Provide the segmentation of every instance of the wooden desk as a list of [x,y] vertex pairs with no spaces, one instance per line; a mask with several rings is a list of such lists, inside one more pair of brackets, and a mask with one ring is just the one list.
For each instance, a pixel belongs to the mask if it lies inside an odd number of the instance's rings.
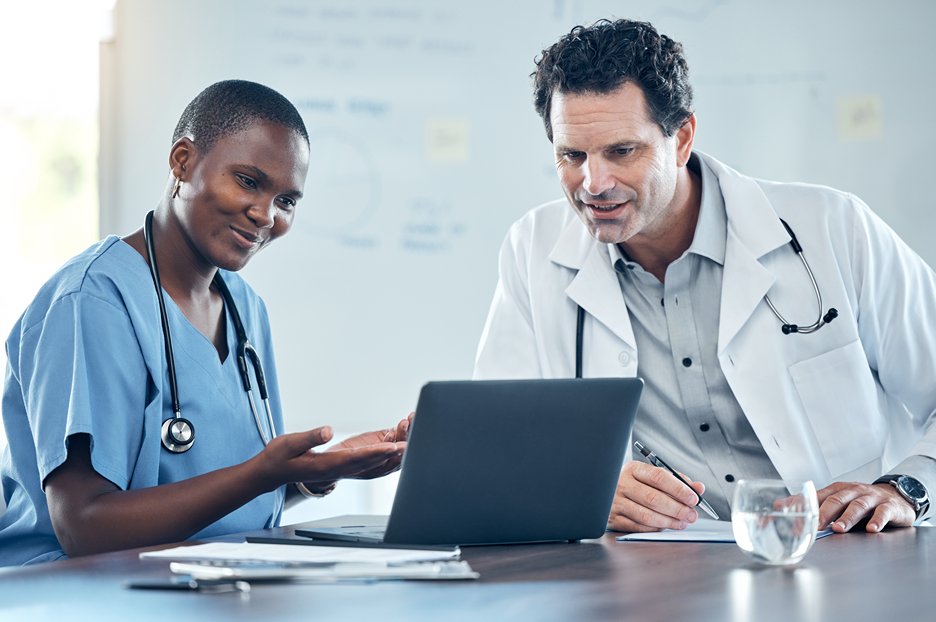
[[[617,543],[610,534],[599,540],[576,543],[463,548],[463,556],[481,575],[479,582],[398,582],[328,585],[256,585],[248,595],[129,590],[122,586],[126,579],[169,575],[166,561],[138,560],[138,551],[119,552],[31,567],[0,569],[0,620],[21,622],[97,620],[159,620],[165,622],[227,620],[324,620],[413,621],[466,620],[488,622],[503,620],[584,621],[594,620],[811,622],[834,621],[917,622],[936,619],[936,528],[909,528],[873,535],[858,533],[829,537],[817,542],[805,560],[791,569],[754,566],[733,544]],[[286,527],[256,534],[289,535],[293,528]]]

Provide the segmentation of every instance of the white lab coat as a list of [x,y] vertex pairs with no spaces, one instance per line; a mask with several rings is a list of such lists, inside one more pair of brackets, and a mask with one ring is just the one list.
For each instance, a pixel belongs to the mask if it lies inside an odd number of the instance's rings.
[[[824,187],[768,182],[747,177],[706,155],[697,153],[716,173],[725,201],[728,225],[717,350],[720,365],[735,396],[779,474],[787,481],[811,479],[820,487],[834,481],[871,481],[911,454],[936,457],[936,282],[935,273],[856,197]],[[574,377],[576,305],[586,309],[583,367],[585,377],[629,377],[637,374],[638,354],[628,312],[606,246],[594,240],[564,199],[535,208],[513,225],[501,249],[499,280],[477,354],[475,378]],[[764,299],[767,294],[790,323],[811,324],[819,314],[814,290],[779,218],[786,220],[797,235],[822,294],[823,312],[835,306],[839,317],[815,333],[784,335]]]

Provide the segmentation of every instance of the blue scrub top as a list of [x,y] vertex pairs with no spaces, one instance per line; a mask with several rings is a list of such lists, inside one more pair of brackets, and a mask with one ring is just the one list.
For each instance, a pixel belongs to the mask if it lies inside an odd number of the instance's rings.
[[[26,564],[65,557],[51,524],[42,482],[67,458],[66,438],[77,433],[90,434],[93,469],[123,490],[139,489],[182,480],[244,462],[264,449],[237,370],[234,324],[227,318],[228,357],[222,363],[213,344],[192,325],[168,295],[164,295],[172,337],[182,415],[194,423],[196,439],[190,451],[174,455],[161,446],[160,429],[163,421],[172,415],[170,388],[156,293],[144,258],[116,236],[110,236],[69,261],[43,287],[13,329],[6,344],[8,358],[2,408],[8,443],[0,468],[7,510],[0,518],[0,565]],[[277,432],[282,432],[282,412],[267,312],[262,301],[237,274],[223,272],[250,340],[260,355],[267,381]],[[256,498],[192,537],[201,538],[278,525],[282,510],[285,487]],[[266,428],[266,416],[254,381],[254,398]]]

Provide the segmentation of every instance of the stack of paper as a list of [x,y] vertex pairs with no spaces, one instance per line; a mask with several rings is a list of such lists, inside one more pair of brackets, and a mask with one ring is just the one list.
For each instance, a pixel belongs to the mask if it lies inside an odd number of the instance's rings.
[[169,567],[172,572],[186,575],[198,580],[230,579],[267,581],[271,580],[312,581],[428,579],[434,580],[475,579],[479,577],[466,562],[459,560],[460,551],[457,547],[449,550],[400,549],[270,544],[245,543],[209,543],[140,553],[141,559],[160,559],[173,560]]
[[480,576],[464,561],[411,562],[398,565],[386,565],[363,563],[341,563],[325,566],[288,566],[272,564],[235,564],[221,565],[200,563],[170,562],[170,570],[174,573],[188,576],[196,580],[219,580],[272,581],[279,580],[308,582],[354,580],[450,580],[476,579]]

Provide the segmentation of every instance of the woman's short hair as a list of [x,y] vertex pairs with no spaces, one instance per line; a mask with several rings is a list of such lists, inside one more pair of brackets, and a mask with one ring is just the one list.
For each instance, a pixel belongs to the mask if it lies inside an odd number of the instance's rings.
[[201,149],[210,150],[219,139],[243,131],[258,122],[272,122],[291,129],[304,138],[307,144],[309,139],[307,130],[299,112],[291,102],[278,92],[266,86],[253,82],[241,80],[226,80],[208,86],[187,105],[178,122],[173,135],[173,143],[186,135]]

